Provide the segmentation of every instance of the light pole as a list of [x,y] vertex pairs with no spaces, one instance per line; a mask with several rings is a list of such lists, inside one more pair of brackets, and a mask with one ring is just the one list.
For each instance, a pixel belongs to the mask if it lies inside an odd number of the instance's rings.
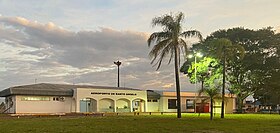
[[119,87],[119,66],[122,64],[120,63],[122,62],[118,61],[113,63],[116,65],[117,65],[118,69],[118,76],[117,87]]
[[[188,58],[193,58],[194,56],[195,65],[194,63],[195,71],[195,91],[197,91],[197,66],[196,65],[197,61],[197,57],[202,57],[203,55],[202,54],[198,52],[194,52],[194,54],[188,55]],[[195,98],[194,105],[195,103],[194,107],[194,111],[196,114],[196,93],[198,92],[195,92]]]

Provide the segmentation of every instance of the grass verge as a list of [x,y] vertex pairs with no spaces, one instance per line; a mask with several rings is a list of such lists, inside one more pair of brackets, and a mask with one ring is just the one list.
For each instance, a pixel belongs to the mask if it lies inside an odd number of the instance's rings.
[[25,133],[29,132],[48,133],[56,133],[54,132],[63,133],[65,132],[70,133],[70,132],[77,133],[91,133],[96,132],[101,133],[105,132],[134,133],[141,133],[145,132],[150,133],[187,133],[185,132],[192,133],[248,133],[278,133],[280,130],[280,115],[272,114],[226,114],[224,119],[220,119],[218,115],[215,116],[214,120],[210,121],[208,114],[202,114],[199,116],[196,114],[183,114],[181,119],[177,119],[175,114],[170,114],[168,115],[151,115],[129,116],[115,116],[93,117],[63,117],[21,118],[0,118],[0,127],[1,131],[19,133],[17,132]]

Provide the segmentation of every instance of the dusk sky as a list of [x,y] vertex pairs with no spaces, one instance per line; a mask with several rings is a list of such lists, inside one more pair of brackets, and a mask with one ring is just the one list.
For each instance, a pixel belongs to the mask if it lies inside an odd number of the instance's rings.
[[[101,86],[116,86],[117,68],[112,62],[119,60],[123,63],[121,66],[121,86],[143,89],[166,90],[175,90],[174,83],[174,66],[173,62],[169,65],[164,64],[158,71],[150,63],[150,59],[148,55],[149,50],[146,40],[151,33],[162,29],[158,27],[153,28],[151,25],[152,18],[172,12],[175,13],[182,12],[186,15],[183,25],[184,30],[190,30],[195,29],[201,31],[204,38],[211,33],[219,29],[224,29],[236,27],[241,27],[253,29],[260,29],[264,27],[272,26],[275,30],[280,31],[280,0],[179,0],[0,0],[0,91],[12,86],[29,84],[38,83],[50,83],[87,84]],[[181,74],[181,88],[184,92],[193,90],[194,86],[190,84],[186,76]],[[187,38],[187,42],[191,42]]]

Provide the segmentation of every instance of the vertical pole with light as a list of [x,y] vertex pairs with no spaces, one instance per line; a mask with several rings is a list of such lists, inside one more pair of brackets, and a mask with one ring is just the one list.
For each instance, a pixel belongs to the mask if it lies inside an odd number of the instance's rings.
[[[188,55],[188,59],[189,58],[195,57],[194,58],[195,65],[194,63],[195,71],[195,91],[197,91],[197,68],[196,63],[197,65],[196,61],[197,63],[197,57],[202,57],[203,55],[202,54],[198,52],[194,52],[194,54],[192,55]],[[194,111],[196,114],[196,97],[197,99],[196,94],[198,92],[195,92],[195,96],[194,107]]]
[[117,65],[118,69],[118,74],[117,83],[117,87],[119,87],[120,80],[119,77],[119,66],[122,64],[120,63],[122,62],[118,61],[113,63],[116,65]]

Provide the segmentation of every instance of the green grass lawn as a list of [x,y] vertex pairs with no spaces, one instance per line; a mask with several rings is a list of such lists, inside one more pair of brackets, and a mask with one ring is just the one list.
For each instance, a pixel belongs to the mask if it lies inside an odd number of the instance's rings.
[[0,118],[0,132],[7,133],[11,132],[20,133],[28,132],[45,133],[51,133],[56,132],[61,133],[65,132],[82,133],[91,133],[95,132],[99,133],[103,132],[126,133],[140,133],[144,132],[161,133],[175,133],[179,132],[190,133],[192,132],[197,133],[263,133],[280,133],[280,115],[274,114],[226,114],[224,119],[220,119],[218,115],[215,116],[214,120],[210,121],[208,114],[202,114],[200,117],[196,114],[183,114],[181,119],[177,119],[175,114],[171,114],[169,115],[161,115],[119,116],[90,117],[53,117],[31,118]]

